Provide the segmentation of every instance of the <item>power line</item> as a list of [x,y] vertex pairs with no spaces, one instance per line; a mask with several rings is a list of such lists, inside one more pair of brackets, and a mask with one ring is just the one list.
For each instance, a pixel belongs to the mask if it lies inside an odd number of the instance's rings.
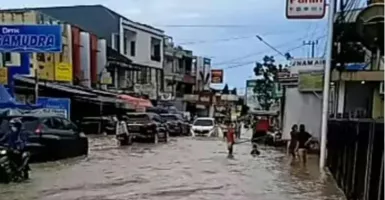
[[177,44],[180,45],[186,45],[199,44],[213,42],[222,42],[238,40],[245,39],[253,38],[255,36],[244,36],[242,37],[236,37],[220,39],[213,40],[209,41],[211,40],[203,40],[192,42],[184,42]]
[[[254,38],[255,36],[255,34],[251,35],[243,36],[240,36],[225,38],[209,40],[205,40],[191,41],[176,43],[179,45],[187,45],[200,44],[204,43],[221,42],[232,41],[236,40],[247,39]],[[284,32],[281,31],[277,32],[271,32],[263,33],[262,35],[266,36],[275,35],[279,35],[296,32],[291,30],[290,31]]]
[[[222,69],[231,69],[240,67],[255,63],[256,62],[254,59],[253,61],[249,61],[244,63],[232,66],[230,66]],[[297,46],[286,51],[287,52],[289,52],[303,47],[304,45],[302,44],[298,46]],[[280,54],[277,54],[279,53],[275,54],[272,56],[276,56]]]
[[[238,57],[224,61],[216,63],[213,63],[213,65],[218,66],[222,65],[226,65],[232,62],[245,59],[246,58],[253,57],[257,55],[259,55],[266,52],[266,50],[261,50],[259,51],[250,53],[240,57]],[[293,40],[277,45],[276,46],[275,48],[279,48],[287,45],[288,44],[298,41],[302,40],[303,38],[304,37],[300,37]],[[326,35],[322,35],[324,36],[321,36],[317,39],[320,39],[324,37],[326,37]]]
[[156,25],[157,27],[161,27],[178,28],[244,28],[255,27],[259,27],[262,25],[244,25],[226,24],[222,24],[224,25],[218,24],[211,24],[213,25],[205,24],[172,24],[170,25]]

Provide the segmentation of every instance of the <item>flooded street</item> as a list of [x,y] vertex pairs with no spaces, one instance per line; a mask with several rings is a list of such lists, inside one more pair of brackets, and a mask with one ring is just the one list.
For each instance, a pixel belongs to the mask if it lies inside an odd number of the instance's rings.
[[317,157],[310,157],[309,165],[305,168],[289,165],[289,160],[283,152],[266,147],[261,147],[261,156],[254,158],[250,156],[250,143],[244,143],[235,146],[235,159],[227,159],[226,145],[222,140],[214,139],[172,138],[169,144],[135,144],[131,147],[123,148],[117,147],[115,141],[108,137],[90,137],[90,156],[62,161],[32,165],[32,176],[30,181],[20,184],[0,185],[0,199],[15,200],[109,200],[144,199],[169,200],[185,199],[236,200],[287,200],[291,199],[300,200],[327,200],[343,199],[330,178],[321,178],[317,168]]

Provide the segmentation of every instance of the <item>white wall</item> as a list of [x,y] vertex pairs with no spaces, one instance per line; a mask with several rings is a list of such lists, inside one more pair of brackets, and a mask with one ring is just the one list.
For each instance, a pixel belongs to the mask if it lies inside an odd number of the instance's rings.
[[293,124],[304,124],[308,132],[315,138],[320,139],[321,123],[322,100],[313,93],[300,93],[297,87],[287,87],[285,94],[285,106],[283,124],[283,139],[290,139],[290,134],[291,128]]
[[[161,69],[163,65],[163,39],[164,35],[163,31],[161,31],[147,27],[131,21],[126,20],[121,17],[120,24],[120,36],[124,35],[125,29],[136,33],[136,51],[135,56],[131,56],[129,50],[126,55],[126,56],[134,62],[134,63],[147,66],[156,68]],[[151,37],[161,40],[160,51],[160,62],[151,60]],[[124,44],[125,40],[124,37],[120,37],[120,51],[123,55],[124,51]],[[129,43],[127,46],[129,47]]]
[[99,39],[98,41],[98,45],[97,62],[97,69],[98,77],[104,71],[107,63],[107,43],[105,39]]
[[81,85],[88,87],[91,87],[90,65],[90,37],[89,33],[85,32],[81,32],[80,35],[80,42],[81,46],[80,53],[80,61],[81,65],[82,77]]

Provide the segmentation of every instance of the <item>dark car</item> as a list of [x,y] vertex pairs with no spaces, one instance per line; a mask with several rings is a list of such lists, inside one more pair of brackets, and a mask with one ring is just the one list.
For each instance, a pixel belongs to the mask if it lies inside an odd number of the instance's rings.
[[181,115],[177,114],[161,114],[162,119],[166,121],[167,126],[169,134],[173,136],[185,135],[185,136],[190,134],[190,124],[186,122],[186,121]]
[[[31,115],[16,116],[22,120],[24,130],[28,135],[27,150],[31,152],[31,160],[54,160],[63,158],[79,156],[88,154],[88,140],[84,133],[80,131],[76,125],[69,120],[61,117],[53,116]],[[0,136],[9,131],[9,120],[15,117],[15,116],[1,117]]]
[[114,135],[116,130],[116,124],[112,117],[113,116],[97,116],[95,117],[85,117],[81,119],[78,123],[78,124],[82,131],[86,134],[98,134],[100,133],[110,135]]
[[150,140],[151,142],[156,143],[159,141],[167,142],[168,140],[168,134],[166,125],[163,122],[161,118],[158,114],[152,113],[128,113],[126,116],[128,117],[127,122],[128,132],[133,135],[133,139],[134,141],[140,139]]

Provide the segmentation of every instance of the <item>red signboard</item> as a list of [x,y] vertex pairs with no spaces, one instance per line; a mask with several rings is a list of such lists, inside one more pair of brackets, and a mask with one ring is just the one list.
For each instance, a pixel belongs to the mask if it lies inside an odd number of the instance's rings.
[[211,72],[211,83],[215,84],[219,84],[223,83],[223,75],[224,73],[222,69],[212,69]]
[[321,19],[324,17],[326,10],[326,0],[286,0],[286,17],[289,19]]

